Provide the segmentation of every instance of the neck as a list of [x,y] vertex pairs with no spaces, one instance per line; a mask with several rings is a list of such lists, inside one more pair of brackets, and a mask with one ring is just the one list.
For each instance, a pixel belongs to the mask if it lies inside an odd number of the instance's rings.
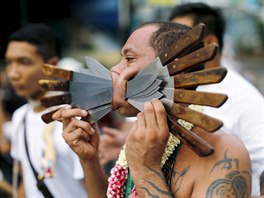
[[36,112],[40,112],[44,110],[46,108],[42,106],[40,100],[29,99],[28,101],[31,106],[33,107],[33,111]]

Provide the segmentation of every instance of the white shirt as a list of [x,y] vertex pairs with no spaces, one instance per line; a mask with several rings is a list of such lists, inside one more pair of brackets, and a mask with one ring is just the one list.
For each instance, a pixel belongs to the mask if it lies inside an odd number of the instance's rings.
[[199,86],[197,90],[199,91],[212,92],[223,93],[228,95],[228,99],[223,106],[219,108],[205,107],[204,112],[202,112],[206,114],[212,116],[221,120],[224,122],[223,130],[228,133],[233,134],[237,136],[242,140],[246,147],[249,153],[251,159],[252,167],[252,195],[260,195],[260,187],[259,178],[262,171],[264,171],[264,98],[256,88],[245,79],[236,72],[229,69],[227,75],[221,83],[209,85]]
[[[8,129],[12,132],[11,138],[12,144],[11,153],[14,158],[19,160],[22,164],[23,172],[23,178],[26,195],[28,198],[32,197],[36,198],[43,197],[42,193],[37,189],[36,180],[28,160],[26,153],[24,141],[24,132],[23,119],[27,110],[26,121],[27,141],[30,158],[33,165],[37,172],[40,172],[41,168],[41,160],[45,146],[43,135],[44,128],[46,124],[42,121],[41,117],[42,113],[36,113],[32,111],[32,108],[28,103],[16,110],[13,116],[11,128]],[[46,185],[54,197],[62,198],[78,198],[87,197],[83,182],[83,174],[79,159],[64,140],[62,136],[62,124],[58,121],[54,127],[52,135],[56,149],[56,164],[53,178],[45,178]]]

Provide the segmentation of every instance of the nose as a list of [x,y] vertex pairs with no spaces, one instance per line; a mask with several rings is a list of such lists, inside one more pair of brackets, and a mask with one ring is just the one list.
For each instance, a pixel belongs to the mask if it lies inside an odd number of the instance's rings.
[[20,74],[19,68],[17,64],[13,63],[9,63],[7,66],[7,74],[10,80],[15,80],[19,78]]
[[110,69],[111,74],[112,73],[116,73],[114,74],[120,75],[123,70],[125,69],[125,65],[123,64],[122,63],[122,62],[121,62],[117,64]]

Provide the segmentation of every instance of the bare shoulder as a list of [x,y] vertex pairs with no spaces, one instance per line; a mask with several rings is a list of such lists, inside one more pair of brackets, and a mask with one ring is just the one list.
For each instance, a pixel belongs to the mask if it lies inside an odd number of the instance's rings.
[[250,159],[247,151],[244,145],[238,137],[232,135],[226,134],[222,131],[218,131],[214,133],[209,134],[200,129],[196,129],[195,132],[214,147],[215,151],[212,155],[205,157],[200,157],[184,145],[181,149],[177,157],[174,169],[175,174],[172,180],[172,190],[174,195],[181,196],[187,193],[188,197],[219,197],[217,196],[226,197],[250,197],[251,191],[251,172]]

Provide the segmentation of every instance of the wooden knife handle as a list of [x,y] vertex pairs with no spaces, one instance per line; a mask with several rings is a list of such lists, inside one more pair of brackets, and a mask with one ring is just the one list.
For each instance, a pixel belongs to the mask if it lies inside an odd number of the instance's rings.
[[182,36],[179,40],[177,40],[175,44],[171,45],[166,52],[163,53],[159,55],[159,57],[162,63],[162,65],[166,65],[177,57],[186,49],[202,40],[204,33],[205,29],[205,25],[201,23],[194,27],[188,32]]
[[65,80],[71,80],[72,78],[73,72],[65,69],[59,68],[56,66],[48,64],[43,64],[42,67],[42,71],[45,75],[57,78],[61,78]]
[[218,93],[204,92],[190,90],[180,89],[175,89],[174,94],[174,102],[181,103],[194,104],[198,105],[202,105],[214,107],[219,107],[225,103],[228,98],[227,95]]
[[172,106],[170,113],[170,116],[175,119],[182,119],[200,127],[210,132],[213,132],[217,130],[223,126],[223,122],[222,121],[212,117],[199,112],[191,109],[187,107],[184,107],[178,104],[174,103]]
[[171,63],[167,64],[167,66],[170,76],[172,76],[178,73],[182,72],[200,65],[206,62],[211,60],[216,56],[218,49],[218,45],[216,44],[212,44],[195,51],[194,52],[179,59],[175,60],[174,59]]
[[39,84],[41,88],[45,91],[69,91],[69,82],[65,81],[48,80],[47,80],[41,79],[43,80],[39,80]]
[[200,85],[203,85],[217,83],[221,82],[224,78],[226,76],[227,72],[226,68],[222,67],[218,68],[208,69],[205,70],[194,72],[182,74],[175,75],[174,78],[174,84],[175,88],[179,88],[192,87]]
[[49,123],[55,120],[52,118],[52,116],[53,114],[60,109],[62,108],[58,108],[42,115],[41,117],[44,122],[48,124]]
[[168,120],[170,127],[170,132],[177,137],[188,147],[192,150],[197,154],[202,157],[210,155],[214,153],[214,148],[208,143],[200,137],[191,131],[186,129],[179,124],[173,118],[168,115]]
[[42,105],[45,107],[58,106],[56,105],[66,104],[70,104],[71,102],[71,95],[69,93],[65,93],[67,94],[64,94],[48,97],[43,98],[40,100]]

